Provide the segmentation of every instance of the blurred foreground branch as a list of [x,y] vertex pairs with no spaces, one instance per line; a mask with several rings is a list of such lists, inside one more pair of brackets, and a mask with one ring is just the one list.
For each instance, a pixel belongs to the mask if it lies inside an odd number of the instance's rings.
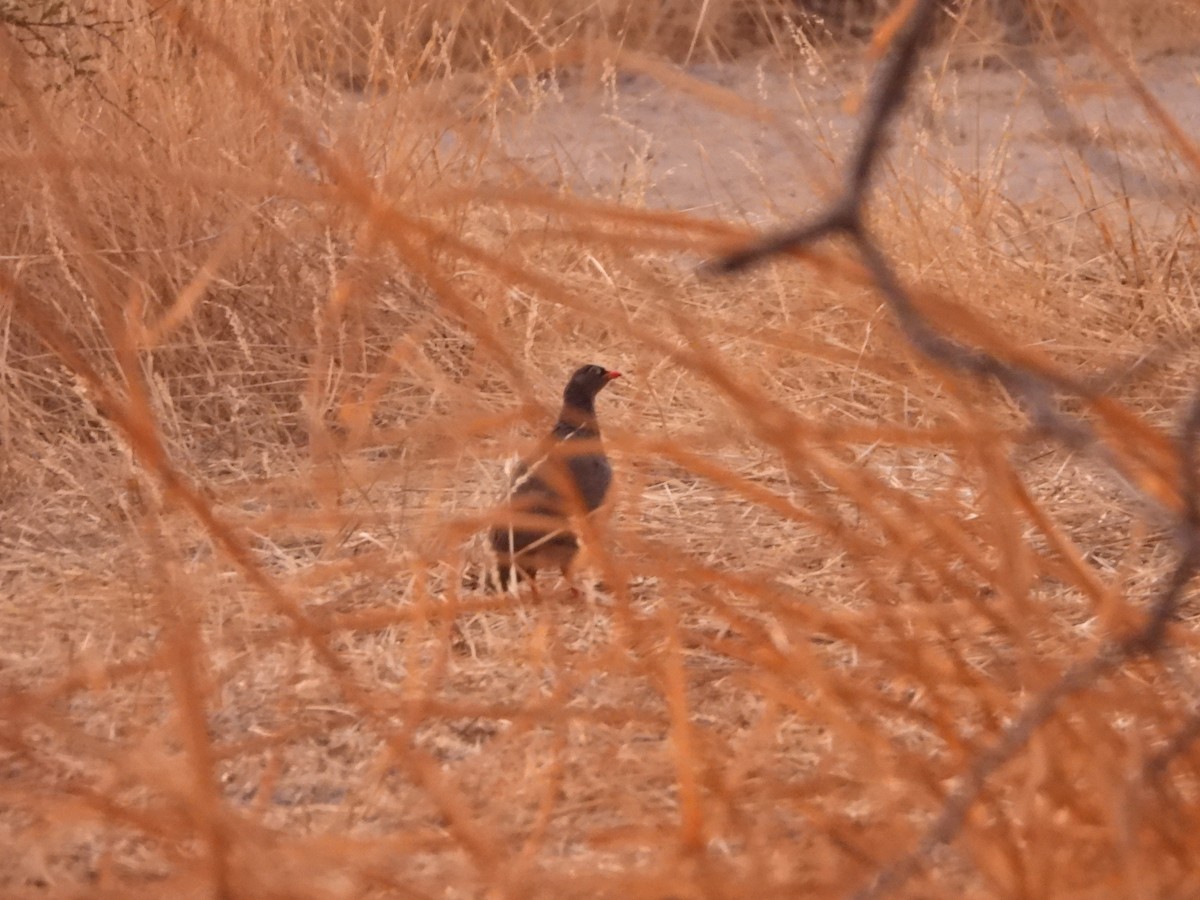
[[[1200,518],[1195,470],[1200,419],[1200,389],[1193,396],[1175,438],[1159,449],[1159,465],[1153,475],[1144,469],[1150,449],[1129,445],[1148,432],[1129,435],[1111,427],[1129,418],[1094,388],[1058,373],[1010,361],[950,337],[920,309],[865,222],[871,175],[881,159],[889,127],[906,97],[937,7],[935,0],[916,0],[893,40],[888,55],[876,73],[840,195],[810,221],[763,238],[716,261],[710,270],[730,274],[778,255],[796,251],[829,236],[843,235],[854,244],[866,269],[909,343],[924,359],[959,375],[996,381],[1018,401],[1040,430],[1069,448],[1091,448],[1131,479],[1146,497],[1171,513],[1177,563],[1163,580],[1141,626],[1127,635],[1107,639],[1092,655],[1068,667],[1053,684],[1036,695],[973,761],[912,850],[882,867],[855,896],[867,900],[902,888],[939,846],[954,841],[990,776],[1020,752],[1039,728],[1054,716],[1064,700],[1086,690],[1133,658],[1157,653],[1165,644],[1170,623],[1200,563]],[[1109,151],[1096,147],[1039,67],[1027,47],[1020,46],[1015,65],[1035,83],[1046,116],[1060,136],[1103,175],[1114,172],[1121,165]],[[1063,413],[1055,399],[1063,394],[1076,396],[1106,421],[1106,441],[1089,422]],[[1147,176],[1135,179],[1135,188],[1154,192],[1168,187]],[[1154,112],[1153,98],[1141,91],[1139,98]],[[1071,3],[1072,15],[1086,23],[1085,14]],[[1193,730],[1185,730],[1179,741],[1190,741]],[[1186,142],[1178,148],[1187,157],[1191,148]],[[1170,133],[1170,120],[1157,117]]]

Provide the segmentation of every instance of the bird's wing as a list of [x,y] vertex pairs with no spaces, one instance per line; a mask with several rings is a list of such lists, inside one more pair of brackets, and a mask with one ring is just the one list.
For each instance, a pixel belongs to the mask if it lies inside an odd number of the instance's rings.
[[[584,426],[573,426],[560,421],[553,430],[540,441],[534,453],[525,458],[511,457],[504,466],[509,479],[508,499],[520,496],[539,495],[553,501],[562,502],[559,488],[563,487],[562,478],[570,479],[574,484],[575,491],[583,495],[587,494],[586,487],[578,483],[576,470],[585,468],[578,465],[575,459],[581,455],[562,451],[563,445],[574,438],[589,439],[595,434]],[[558,459],[550,465],[561,466],[561,473],[547,474],[543,468],[553,459]],[[607,460],[601,451],[600,457],[607,466]]]
[[544,480],[538,477],[538,471],[554,453],[557,446],[563,441],[574,434],[576,430],[560,423],[541,439],[533,453],[524,458],[513,456],[505,464],[505,472],[508,477],[510,496],[524,493],[537,492],[554,493]]

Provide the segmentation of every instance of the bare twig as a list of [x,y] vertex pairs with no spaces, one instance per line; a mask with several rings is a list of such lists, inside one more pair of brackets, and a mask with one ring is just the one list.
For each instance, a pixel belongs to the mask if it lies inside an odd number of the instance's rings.
[[[996,381],[1018,400],[1039,428],[1067,447],[1095,449],[1114,467],[1128,472],[1123,454],[1100,439],[1091,423],[1063,414],[1056,401],[1059,394],[1073,395],[1095,406],[1102,396],[1093,387],[1061,375],[1006,361],[947,335],[920,311],[866,225],[864,212],[871,175],[880,158],[888,125],[902,104],[918,60],[918,50],[930,30],[934,3],[919,0],[894,42],[889,58],[880,67],[840,195],[809,222],[765,237],[713,263],[712,272],[732,273],[778,254],[798,250],[833,234],[850,237],[877,289],[882,294],[909,344],[928,361],[962,375]],[[1200,518],[1195,470],[1200,419],[1200,390],[1196,391],[1170,449],[1176,463],[1166,503],[1141,481],[1141,491],[1172,511],[1178,558],[1140,627],[1123,637],[1106,640],[1092,655],[1068,667],[1055,682],[1035,696],[987,748],[978,754],[913,849],[881,868],[856,897],[873,898],[901,888],[923,866],[936,848],[955,839],[989,778],[1021,751],[1040,727],[1053,717],[1065,699],[1087,690],[1132,658],[1156,654],[1162,647],[1181,600],[1200,563]],[[1086,162],[1105,172],[1119,164],[1115,157],[1092,144],[1026,49],[1018,46],[1018,67],[1036,83],[1046,115]],[[1189,743],[1200,730],[1197,724],[1181,730],[1177,743]],[[1161,187],[1144,178],[1140,188]]]
[[918,0],[904,25],[896,36],[890,52],[875,77],[866,107],[865,119],[846,173],[841,197],[812,221],[767,237],[714,263],[714,271],[727,273],[745,268],[770,256],[811,243],[833,233],[859,231],[871,175],[883,149],[888,126],[904,102],[921,47],[929,32],[936,3],[932,0]]

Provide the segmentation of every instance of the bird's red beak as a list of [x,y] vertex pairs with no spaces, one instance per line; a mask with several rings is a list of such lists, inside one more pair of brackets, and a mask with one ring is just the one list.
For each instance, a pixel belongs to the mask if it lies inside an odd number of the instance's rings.
[[606,381],[611,381],[621,377],[621,373],[619,372],[610,370],[606,374]]

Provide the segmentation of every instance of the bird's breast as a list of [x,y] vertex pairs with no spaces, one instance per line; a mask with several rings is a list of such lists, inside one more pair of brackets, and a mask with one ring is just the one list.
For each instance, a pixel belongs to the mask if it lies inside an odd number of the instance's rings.
[[571,458],[569,464],[573,478],[582,500],[589,511],[596,509],[603,503],[612,479],[612,468],[606,456],[602,454],[586,454]]

